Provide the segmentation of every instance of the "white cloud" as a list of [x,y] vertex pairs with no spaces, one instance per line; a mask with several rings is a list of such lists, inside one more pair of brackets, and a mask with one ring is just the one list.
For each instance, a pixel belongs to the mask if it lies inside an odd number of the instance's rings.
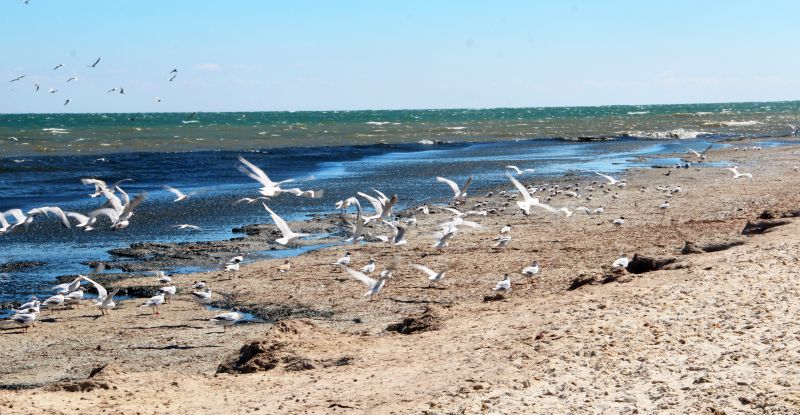
[[215,72],[220,70],[221,68],[219,64],[213,63],[203,63],[192,66],[194,70],[211,72]]

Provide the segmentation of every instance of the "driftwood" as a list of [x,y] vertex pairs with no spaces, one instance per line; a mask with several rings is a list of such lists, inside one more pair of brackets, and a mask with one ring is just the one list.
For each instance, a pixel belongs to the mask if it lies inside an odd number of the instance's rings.
[[668,266],[676,262],[676,258],[670,257],[659,258],[642,256],[636,253],[627,266],[627,271],[634,274],[639,274],[656,270],[667,269]]
[[695,254],[711,252],[716,252],[726,250],[737,246],[744,245],[746,241],[736,240],[737,241],[732,241],[717,243],[713,243],[699,246],[689,241],[685,241],[685,246],[681,249],[681,253],[685,255],[690,254]]
[[744,235],[762,234],[775,227],[786,225],[791,222],[787,220],[760,220],[754,222],[748,221],[741,233]]

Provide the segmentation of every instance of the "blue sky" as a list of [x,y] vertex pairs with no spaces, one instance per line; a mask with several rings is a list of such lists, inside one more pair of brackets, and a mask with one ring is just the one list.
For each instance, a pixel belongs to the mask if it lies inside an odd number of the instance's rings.
[[[800,55],[796,52],[798,1],[680,1],[658,2],[620,1],[313,1],[61,0],[0,1],[0,36],[5,40],[0,65],[0,112],[101,112],[301,110],[555,106],[787,100],[800,99]],[[125,87],[125,95],[104,93],[107,89]],[[180,70],[174,82],[168,82],[170,69]],[[97,68],[86,68],[98,57],[103,57]],[[14,84],[7,81],[23,74],[28,76]],[[70,76],[78,76],[78,82],[64,83]],[[61,62],[65,66],[55,72],[50,69]],[[33,80],[43,88],[34,93]]]

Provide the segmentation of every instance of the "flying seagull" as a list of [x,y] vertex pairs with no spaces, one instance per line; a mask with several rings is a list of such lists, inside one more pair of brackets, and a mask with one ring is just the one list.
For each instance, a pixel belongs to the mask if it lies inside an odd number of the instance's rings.
[[66,106],[68,103],[69,105],[70,100],[69,98],[67,99],[66,100],[63,105]]
[[531,173],[535,172],[535,169],[530,168],[522,169],[514,165],[508,165],[504,167],[507,169],[513,170],[517,175],[521,175],[525,173]]
[[737,167],[733,166],[726,169],[734,173],[734,179],[738,179],[744,177],[748,178],[752,180],[753,178],[752,174],[750,173],[739,173]]
[[96,68],[96,65],[100,62],[101,58],[99,56],[96,61],[91,65],[90,65],[87,67]]
[[40,85],[38,83],[34,83],[35,91],[37,91],[38,92],[40,88]]
[[115,88],[113,88],[107,91],[105,92],[108,93],[114,92],[118,89]]
[[179,71],[176,69],[174,69],[170,71],[170,74],[176,73]]
[[22,75],[9,81],[10,82],[15,82],[20,80],[26,77],[26,75]]
[[282,245],[286,245],[292,241],[301,237],[308,236],[307,234],[296,233],[292,231],[284,220],[274,212],[265,204],[262,201],[262,204],[267,211],[271,216],[273,221],[274,221],[281,232],[283,236],[275,241]]
[[74,80],[78,80],[78,77],[77,76],[73,76],[69,78],[65,81],[68,83]]
[[176,74],[172,76],[171,76],[169,80],[171,83],[177,76],[177,74]]
[[177,197],[172,201],[174,202],[180,202],[185,200],[189,198],[189,196],[194,194],[194,192],[187,194],[185,194],[179,190],[173,187],[167,185],[163,186],[163,188],[168,191],[172,193]]
[[363,295],[369,297],[372,302],[373,297],[379,293],[384,286],[386,281],[391,277],[391,272],[382,272],[380,276],[376,279],[371,278],[362,273],[345,266],[345,268],[350,275],[357,279],[366,285],[369,290]]
[[448,184],[454,193],[454,200],[461,200],[465,199],[467,195],[467,191],[474,177],[470,176],[461,188],[453,181],[449,179],[442,177],[436,177],[437,182]]
[[58,69],[62,67],[63,65],[64,64],[59,64],[57,65],[52,69],[53,71]]

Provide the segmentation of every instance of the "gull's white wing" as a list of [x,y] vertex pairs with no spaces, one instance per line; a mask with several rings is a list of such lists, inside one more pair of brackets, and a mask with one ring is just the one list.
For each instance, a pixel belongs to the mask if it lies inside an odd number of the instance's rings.
[[713,142],[712,144],[709,144],[709,146],[701,152],[701,155],[705,155],[707,151],[708,152],[713,146]]
[[508,165],[504,168],[514,170],[517,174],[521,174],[522,172],[517,166],[513,165]]
[[247,169],[239,165],[239,170],[246,174],[253,179],[259,182],[266,187],[274,187],[276,184],[267,176],[265,172],[241,156],[239,156],[238,159]]
[[270,209],[267,205],[262,202],[262,204],[271,216],[273,221],[274,221],[284,237],[294,234],[283,219]]
[[366,194],[362,192],[357,192],[358,195],[365,198],[366,199],[371,203],[375,210],[378,215],[382,214],[383,209],[383,205],[381,201],[376,198]]
[[225,313],[214,316],[211,320],[226,321],[237,321],[241,319],[241,316],[236,312],[227,312],[229,313]]
[[2,227],[4,229],[9,227],[10,225],[7,220],[6,221],[5,214],[2,212],[0,212],[0,227]]
[[122,200],[124,205],[126,205],[130,204],[130,198],[128,194],[120,187],[115,185],[114,188],[118,191],[119,191],[122,196]]
[[88,282],[93,285],[98,292],[98,299],[101,301],[105,300],[108,294],[107,290],[101,285],[93,280],[87,277],[79,277],[84,280]]
[[600,172],[594,172],[598,175],[602,177],[603,177],[609,181],[609,183],[615,183],[616,181],[613,177],[599,173]]
[[532,204],[532,206],[536,206],[548,211],[548,212],[553,213],[557,213],[560,211],[557,209],[553,208],[553,207],[543,203],[539,203],[537,200],[537,202]]
[[97,217],[103,215],[108,216],[111,221],[115,222],[119,219],[119,215],[117,211],[111,208],[102,208],[91,212],[89,215],[89,220],[95,219]]
[[429,277],[433,277],[437,275],[437,273],[429,268],[425,266],[417,264],[411,264],[412,267],[427,274]]
[[23,222],[27,219],[26,215],[24,215],[21,209],[10,209],[5,212],[4,215],[10,215],[14,217],[17,223],[18,224]]
[[464,213],[456,209],[449,207],[444,207],[443,209],[448,211],[454,214],[455,216],[460,217],[464,216]]
[[46,214],[48,213],[52,213],[54,214],[61,220],[63,225],[68,228],[71,228],[71,225],[67,217],[61,208],[57,207],[44,207],[43,210]]
[[383,203],[387,203],[390,199],[383,193],[374,188],[371,189],[375,192],[375,193],[379,195],[379,200]]
[[113,297],[121,290],[119,288],[115,288],[111,293],[106,295],[104,299],[102,301],[102,305],[106,307],[109,303],[113,301]]
[[352,276],[360,281],[366,285],[371,289],[377,282],[376,280],[369,277],[362,273],[345,266],[345,268]]
[[104,187],[100,189],[103,195],[107,198],[113,209],[119,212],[123,212],[124,208],[120,199],[115,195],[107,188]]
[[525,202],[528,204],[533,204],[538,203],[538,198],[532,198],[529,193],[527,189],[517,180],[511,175],[507,173],[506,175],[512,183],[517,189],[523,197]]
[[182,198],[186,196],[184,193],[177,189],[167,185],[163,186],[164,189],[172,193],[178,198]]
[[688,151],[694,154],[695,156],[700,157],[701,157],[701,154],[698,152],[692,149],[687,147]]
[[436,177],[436,181],[438,182],[447,184],[451,188],[454,193],[454,196],[459,196],[460,192],[458,185],[453,181],[443,177]]
[[90,218],[80,213],[74,212],[65,212],[66,216],[70,217],[78,221],[78,225],[81,225],[88,224]]
[[142,193],[134,198],[131,202],[125,205],[123,212],[119,216],[124,217],[132,213],[132,211],[140,205],[144,201],[146,197],[146,193]]
[[467,191],[470,186],[473,179],[473,176],[470,176],[466,181],[461,189],[461,193],[466,194]]

